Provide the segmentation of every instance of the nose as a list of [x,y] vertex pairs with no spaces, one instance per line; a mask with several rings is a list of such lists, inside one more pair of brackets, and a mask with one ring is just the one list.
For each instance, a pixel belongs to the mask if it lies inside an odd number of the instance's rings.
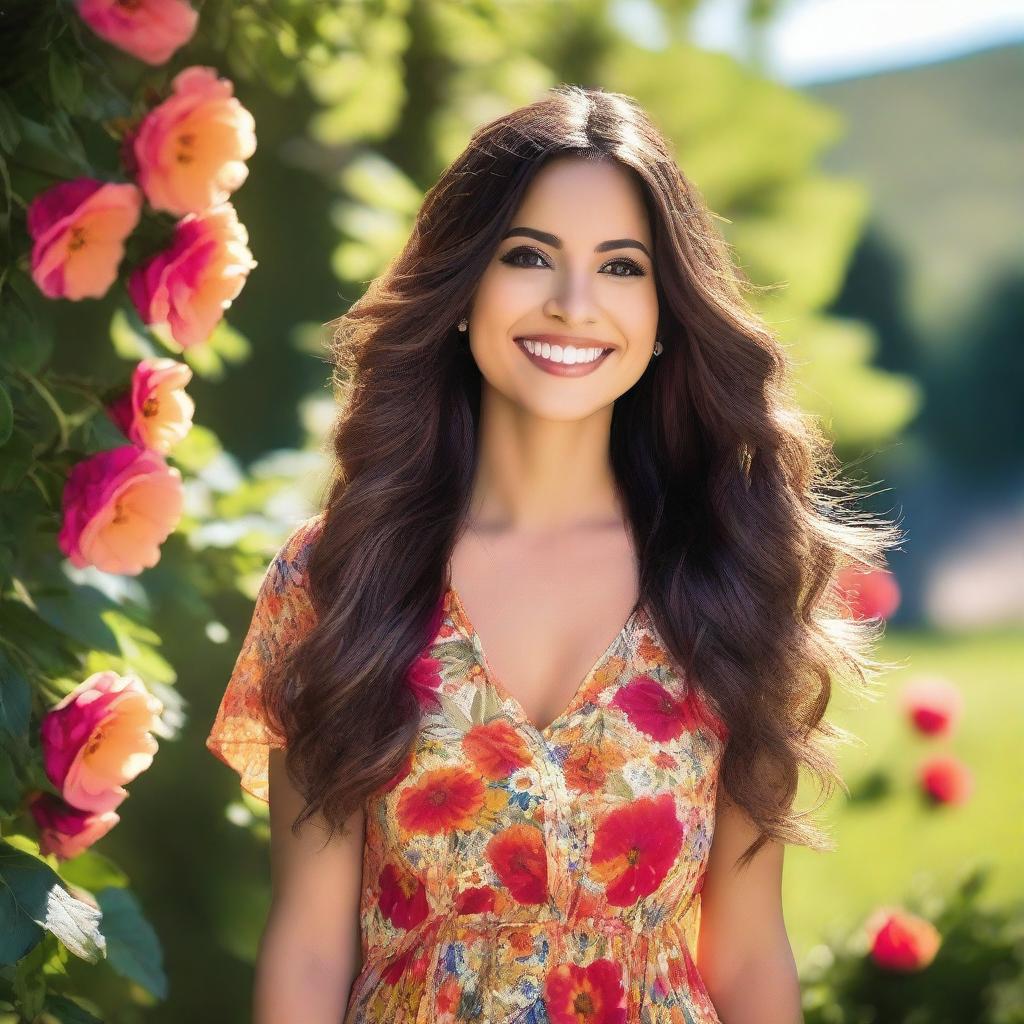
[[568,324],[596,323],[596,311],[588,272],[584,271],[575,275],[571,270],[551,275],[552,284],[552,293],[545,301],[543,310],[545,314],[559,319]]

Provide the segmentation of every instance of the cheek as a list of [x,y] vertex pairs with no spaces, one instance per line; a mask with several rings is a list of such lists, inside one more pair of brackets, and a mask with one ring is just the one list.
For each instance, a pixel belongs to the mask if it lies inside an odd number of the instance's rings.
[[527,274],[503,273],[500,268],[486,273],[480,281],[473,303],[473,317],[480,324],[485,323],[498,329],[528,314],[543,298],[539,294],[537,281]]

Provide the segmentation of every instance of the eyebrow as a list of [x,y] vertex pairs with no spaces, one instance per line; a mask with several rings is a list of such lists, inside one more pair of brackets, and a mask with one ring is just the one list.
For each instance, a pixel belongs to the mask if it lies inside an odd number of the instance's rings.
[[[522,226],[510,228],[502,237],[502,240],[515,236],[524,236],[533,238],[557,249],[562,249],[562,240],[556,235],[533,228]],[[645,245],[636,239],[628,238],[622,238],[603,241],[594,247],[594,252],[602,252],[622,248],[635,248],[641,250],[653,263],[653,258]]]

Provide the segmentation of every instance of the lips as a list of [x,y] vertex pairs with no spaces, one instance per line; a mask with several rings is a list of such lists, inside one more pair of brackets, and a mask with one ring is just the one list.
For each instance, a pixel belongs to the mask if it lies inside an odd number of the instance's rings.
[[[561,377],[581,377],[594,372],[612,353],[612,348],[607,347],[595,339],[571,339],[574,341],[587,342],[583,345],[569,344],[569,337],[564,335],[541,335],[537,336],[523,336],[515,339],[516,346],[531,363],[548,374]],[[557,345],[563,348],[595,348],[602,349],[601,354],[595,359],[586,362],[572,363],[555,362],[527,349],[525,341],[541,344]]]

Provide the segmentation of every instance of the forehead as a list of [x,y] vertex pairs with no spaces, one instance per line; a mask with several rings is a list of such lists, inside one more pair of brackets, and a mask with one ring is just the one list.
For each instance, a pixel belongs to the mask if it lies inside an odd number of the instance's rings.
[[590,160],[566,155],[549,160],[537,173],[530,183],[513,219],[514,225],[538,228],[556,234],[568,243],[598,241],[615,236],[629,236],[650,243],[650,228],[641,186],[627,169],[613,160]]

